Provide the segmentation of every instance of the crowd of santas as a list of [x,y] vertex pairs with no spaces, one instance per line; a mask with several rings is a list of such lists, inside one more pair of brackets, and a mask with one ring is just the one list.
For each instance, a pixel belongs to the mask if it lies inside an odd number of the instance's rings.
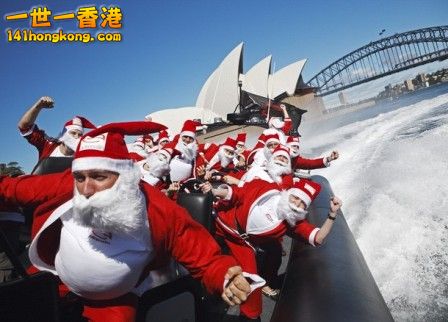
[[[192,120],[186,120],[180,132],[171,138],[166,127],[150,121],[109,124],[97,128],[85,118],[77,116],[65,124],[63,132],[58,139],[51,139],[34,123],[42,108],[52,108],[54,101],[48,97],[43,97],[23,115],[19,123],[20,133],[39,150],[39,159],[55,156],[75,157],[71,171],[73,176],[58,174],[36,179],[30,176],[0,180],[0,199],[6,205],[36,204],[40,197],[43,202],[64,195],[57,203],[58,208],[39,207],[46,215],[42,217],[35,215],[39,222],[33,228],[33,242],[30,248],[31,261],[37,268],[57,272],[70,291],[90,300],[109,300],[122,294],[97,295],[94,290],[86,291],[77,279],[85,278],[70,265],[58,265],[58,261],[78,262],[67,248],[62,247],[63,242],[68,243],[64,230],[85,239],[85,226],[95,232],[94,239],[111,238],[114,234],[136,232],[142,236],[141,228],[120,218],[130,214],[141,200],[125,196],[136,189],[142,191],[147,203],[150,233],[145,240],[126,242],[133,247],[160,251],[157,247],[166,247],[175,259],[183,263],[212,290],[216,290],[221,282],[222,298],[230,304],[240,304],[241,319],[259,320],[262,307],[262,293],[274,297],[278,291],[268,286],[275,286],[275,280],[282,256],[282,239],[285,234],[303,239],[313,246],[321,244],[330,231],[342,202],[336,196],[329,200],[329,216],[319,228],[306,221],[307,209],[319,193],[321,186],[311,180],[294,178],[294,171],[302,169],[314,169],[326,167],[339,156],[335,150],[327,157],[309,159],[301,156],[299,150],[299,138],[286,135],[291,128],[291,122],[284,108],[284,118],[271,118],[268,128],[261,134],[252,149],[246,145],[246,133],[239,133],[236,138],[229,137],[222,143],[198,143],[195,132],[202,125]],[[264,288],[251,287],[251,292],[247,299],[241,290],[247,286],[242,282],[234,283],[234,277],[241,275],[236,270],[224,276],[233,282],[222,287],[224,275],[222,267],[205,270],[204,267],[215,266],[203,262],[223,262],[216,252],[214,243],[200,231],[200,238],[195,239],[198,228],[184,217],[169,222],[164,216],[177,216],[177,207],[168,199],[175,199],[181,185],[191,179],[200,180],[201,191],[215,196],[216,234],[226,242],[232,258],[224,267],[228,268],[234,259],[245,273],[251,274],[251,281],[259,287],[264,282],[255,275],[260,274],[268,283]],[[47,223],[57,212],[62,224],[59,250],[49,246],[53,251],[50,255],[34,241],[42,236],[54,222]],[[87,180],[109,180],[117,184],[91,192],[85,190]],[[58,210],[73,198],[73,218]],[[139,183],[132,186],[116,177],[132,179],[133,171],[137,169]],[[262,248],[267,255],[262,265],[257,267],[256,252]],[[193,228],[177,240],[171,229],[184,229],[188,226]],[[124,136],[140,134],[134,143],[125,143]],[[106,313],[93,309],[92,320]],[[125,297],[123,304],[128,308],[136,306]],[[164,233],[174,238],[168,242],[160,242],[166,238]],[[185,249],[196,240],[200,242],[190,246],[198,248],[193,250]],[[45,191],[37,190],[46,185],[52,186]],[[137,276],[128,283],[141,282]],[[153,190],[160,190],[166,196],[156,194]],[[140,268],[143,263],[132,263]],[[93,130],[84,134],[85,128]],[[114,199],[114,207],[108,205]],[[52,241],[46,236],[45,242]],[[39,251],[46,252],[43,257]],[[56,186],[50,182],[59,182]],[[214,276],[208,276],[213,270]],[[97,218],[91,219],[93,213]]]

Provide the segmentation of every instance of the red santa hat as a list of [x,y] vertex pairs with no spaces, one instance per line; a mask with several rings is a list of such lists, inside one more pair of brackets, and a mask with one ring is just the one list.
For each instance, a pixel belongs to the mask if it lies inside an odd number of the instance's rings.
[[168,158],[166,159],[171,160],[174,156],[179,155],[182,153],[174,147],[176,147],[176,144],[173,142],[169,142],[162,148],[158,152],[163,154]]
[[167,131],[165,130],[159,132],[157,140],[158,144],[160,144],[160,143],[165,141],[169,141],[169,136]]
[[265,145],[269,145],[267,144],[274,142],[280,144],[280,141],[278,133],[274,133],[276,134],[271,134],[265,135]]
[[286,142],[288,146],[299,146],[299,138],[297,137],[292,136],[288,136],[287,138],[287,142]]
[[185,121],[181,130],[180,136],[188,136],[194,138],[196,138],[196,134],[197,126],[201,126],[201,124],[199,122],[191,120],[186,120],[188,121]]
[[247,134],[244,132],[240,133],[239,132],[236,139],[237,143],[235,144],[244,145],[245,145],[246,139]]
[[289,150],[285,147],[281,145],[278,145],[274,150],[272,154],[272,157],[281,156],[283,156],[287,158],[289,163],[290,163],[290,155]]
[[148,134],[144,134],[141,138],[138,139],[140,139],[144,142],[154,142],[154,139],[152,135]]
[[148,121],[141,121],[139,122],[134,122],[112,123],[93,130],[87,133],[82,137],[74,155],[74,159],[72,165],[72,172],[77,171],[98,169],[111,171],[119,173],[133,168],[133,162],[129,153],[124,139],[124,135],[141,135],[147,133],[156,132],[167,128],[163,125]]
[[73,130],[77,130],[81,132],[82,133],[84,128],[95,129],[97,129],[95,125],[85,118],[80,116],[75,116],[74,118],[68,121],[64,124],[65,129],[68,131]]
[[138,138],[137,138],[133,144],[134,145],[141,147],[142,149],[146,147],[145,146],[146,142],[151,141],[153,141],[152,135],[146,134],[142,136]]
[[266,138],[264,133],[263,133],[258,137],[257,141],[257,145],[259,143],[263,143],[263,145],[264,145]]
[[228,137],[225,142],[221,145],[221,147],[234,151],[235,151],[237,143],[237,141],[229,137]]
[[304,179],[300,179],[300,180],[294,183],[293,187],[288,190],[289,194],[299,198],[305,203],[306,207],[307,208],[308,208],[312,201],[316,198],[319,193],[321,189],[321,187],[318,183],[308,180]]

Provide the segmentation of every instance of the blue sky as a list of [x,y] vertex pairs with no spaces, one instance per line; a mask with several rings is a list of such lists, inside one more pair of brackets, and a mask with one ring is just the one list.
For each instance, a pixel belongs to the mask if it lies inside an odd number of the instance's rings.
[[[195,1],[69,1],[32,1],[2,0],[0,7],[2,13],[0,51],[1,88],[0,103],[2,114],[0,121],[0,162],[17,161],[29,171],[37,160],[37,152],[17,132],[16,125],[22,114],[42,95],[52,96],[56,102],[55,109],[42,111],[37,122],[50,135],[57,135],[65,121],[78,114],[83,115],[99,125],[114,121],[141,119],[145,115],[160,109],[184,106],[193,106],[204,81],[231,49],[241,42],[245,42],[243,66],[245,71],[271,53],[277,69],[303,58],[309,58],[302,75],[307,81],[317,72],[345,54],[378,38],[378,31],[386,29],[384,36],[419,28],[447,24],[448,0],[368,1],[345,0],[341,1],[215,1],[211,0]],[[118,5],[123,13],[122,43],[65,43],[61,44],[35,43],[7,43],[6,28],[30,28],[29,21],[4,21],[5,14],[30,10],[34,6],[46,5],[54,13],[74,11],[80,6],[91,5]],[[61,27],[65,32],[78,31],[75,21],[55,22],[48,32]]]

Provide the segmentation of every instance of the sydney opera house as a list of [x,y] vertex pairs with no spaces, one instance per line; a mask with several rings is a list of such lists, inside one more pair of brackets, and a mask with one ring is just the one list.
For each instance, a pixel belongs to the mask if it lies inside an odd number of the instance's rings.
[[269,115],[271,106],[274,114],[276,104],[283,104],[288,105],[290,110],[296,108],[300,115],[306,112],[305,118],[310,118],[320,115],[324,106],[320,98],[315,96],[315,90],[304,83],[301,74],[307,59],[300,60],[272,73],[272,56],[270,55],[260,61],[247,71],[243,71],[243,51],[244,43],[239,43],[223,60],[207,79],[199,93],[194,107],[185,107],[161,110],[150,114],[154,121],[168,125],[173,132],[179,131],[185,119],[200,119],[203,124],[211,124],[221,120],[225,122],[229,119],[228,114],[245,110],[249,111],[252,106],[262,108],[267,106]]

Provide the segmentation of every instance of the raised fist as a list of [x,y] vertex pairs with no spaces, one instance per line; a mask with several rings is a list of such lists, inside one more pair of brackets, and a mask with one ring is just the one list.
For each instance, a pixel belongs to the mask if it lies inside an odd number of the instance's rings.
[[51,97],[47,96],[43,96],[35,103],[35,107],[40,108],[38,109],[45,108],[53,108],[54,106],[54,101]]

